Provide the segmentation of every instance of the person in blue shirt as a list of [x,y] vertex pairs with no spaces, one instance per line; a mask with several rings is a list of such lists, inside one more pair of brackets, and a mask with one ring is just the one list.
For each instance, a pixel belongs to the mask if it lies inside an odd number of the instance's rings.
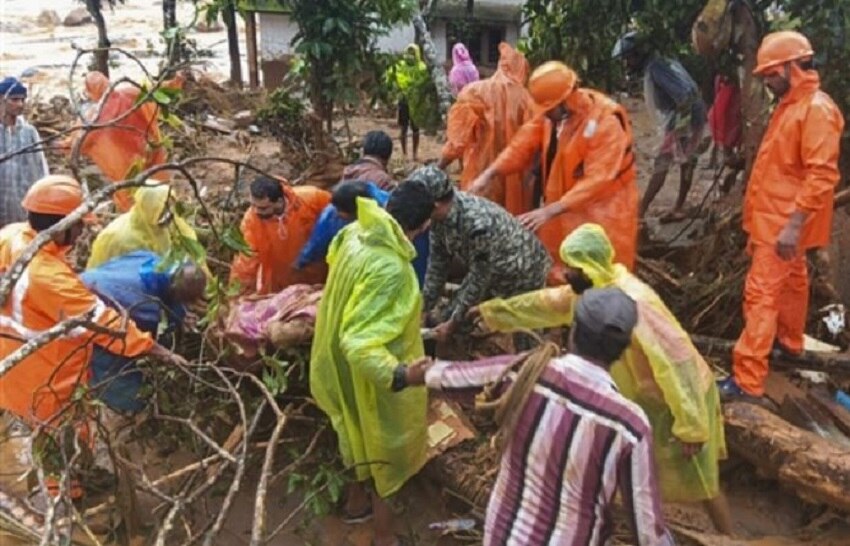
[[[160,341],[166,336],[173,334],[186,317],[186,305],[202,298],[206,287],[206,276],[200,267],[189,263],[165,269],[160,267],[161,257],[151,251],[135,251],[110,260],[99,266],[81,274],[84,284],[108,305],[126,311],[140,329],[151,334]],[[144,402],[138,395],[143,383],[143,374],[135,365],[132,359],[121,357],[95,347],[91,361],[91,386],[98,391],[98,397],[112,409],[121,412],[134,413],[144,408]]]
[[[337,185],[333,191],[331,203],[323,210],[314,226],[313,232],[302,250],[296,263],[296,268],[300,269],[318,260],[324,260],[331,242],[337,233],[344,227],[356,219],[356,198],[361,196],[375,200],[384,208],[388,202],[390,193],[381,189],[375,183],[356,180],[344,180]],[[412,263],[421,287],[424,282],[429,252],[429,235],[427,231],[415,238],[413,242],[417,255]]]

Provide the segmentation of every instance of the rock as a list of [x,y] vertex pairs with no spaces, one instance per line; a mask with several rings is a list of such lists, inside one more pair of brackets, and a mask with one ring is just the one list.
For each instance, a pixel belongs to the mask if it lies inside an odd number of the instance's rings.
[[86,8],[81,7],[73,10],[65,17],[63,24],[67,27],[73,27],[86,25],[94,22],[93,18]]
[[22,71],[20,75],[21,78],[30,78],[35,76],[40,73],[39,69],[35,67],[29,67]]
[[44,10],[37,16],[36,22],[39,26],[44,27],[51,27],[56,26],[61,24],[61,20],[56,11],[54,10]]
[[233,121],[236,127],[240,129],[244,129],[247,128],[255,122],[255,117],[253,113],[249,110],[244,110],[236,113],[233,117]]
[[200,21],[202,22],[197,23],[195,27],[198,32],[203,33],[210,33],[221,32],[224,27],[218,21],[214,21],[211,23],[204,21]]

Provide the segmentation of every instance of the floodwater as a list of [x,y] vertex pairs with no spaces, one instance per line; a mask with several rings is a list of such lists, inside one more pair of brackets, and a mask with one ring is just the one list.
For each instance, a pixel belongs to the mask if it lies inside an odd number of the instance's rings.
[[[68,94],[68,80],[76,53],[75,48],[94,48],[97,43],[97,31],[93,23],[77,27],[66,27],[61,23],[71,11],[83,7],[83,3],[76,0],[0,0],[0,76],[22,76],[30,87],[30,95],[47,99],[55,94]],[[104,10],[108,34],[113,46],[124,49],[138,58],[145,69],[155,74],[164,43],[159,34],[162,29],[162,2],[139,0],[127,0],[125,4],[120,4],[113,10]],[[223,28],[215,32],[191,32],[188,37],[197,43],[198,48],[207,51],[210,56],[203,57],[203,68],[212,74],[224,77],[229,73],[226,33]],[[111,57],[111,69],[115,74],[140,79],[145,75],[137,62],[116,52]],[[191,2],[178,2],[178,21],[186,26],[194,19],[195,12]],[[39,16],[46,11],[54,11],[60,22],[56,25],[42,23]],[[87,59],[75,70],[74,81],[79,82],[86,71]],[[240,25],[240,40],[244,41],[244,31]],[[245,48],[243,43],[241,49],[244,63]],[[243,66],[243,73],[247,74],[247,68]]]

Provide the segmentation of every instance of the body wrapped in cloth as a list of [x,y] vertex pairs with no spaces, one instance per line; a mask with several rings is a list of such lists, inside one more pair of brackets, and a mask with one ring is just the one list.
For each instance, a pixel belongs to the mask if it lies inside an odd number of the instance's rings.
[[262,345],[269,344],[277,348],[284,348],[309,344],[312,340],[318,305],[322,295],[322,285],[297,284],[289,287],[278,293],[262,296],[252,296],[241,299],[231,309],[226,320],[224,334],[225,338],[234,344],[247,356],[255,356]]

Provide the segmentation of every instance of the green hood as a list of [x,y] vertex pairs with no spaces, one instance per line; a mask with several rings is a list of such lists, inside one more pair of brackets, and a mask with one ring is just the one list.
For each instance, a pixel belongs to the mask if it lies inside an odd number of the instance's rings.
[[[373,199],[357,197],[357,220],[355,224],[359,229],[356,234],[365,245],[388,248],[408,262],[412,261],[416,256],[415,248],[405,235],[399,224]],[[341,238],[337,237],[328,252],[328,263],[333,264]]]

